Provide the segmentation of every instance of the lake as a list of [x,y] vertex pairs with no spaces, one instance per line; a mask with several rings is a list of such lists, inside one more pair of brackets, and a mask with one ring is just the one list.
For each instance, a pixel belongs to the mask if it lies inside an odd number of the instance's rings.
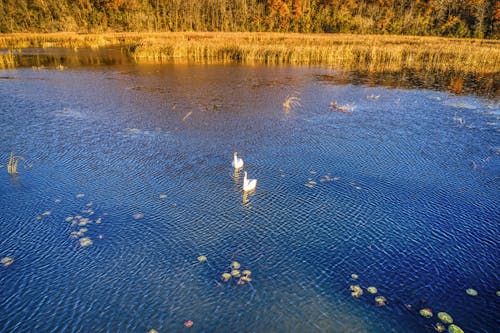
[[[15,259],[10,267],[0,267],[0,332],[146,332],[153,328],[160,332],[434,332],[438,312],[448,312],[465,332],[496,332],[499,326],[500,106],[498,99],[471,94],[461,95],[414,85],[388,86],[329,69],[315,67],[181,64],[140,65],[124,62],[109,62],[64,68],[23,68],[0,71],[0,256]],[[234,277],[225,283],[220,277],[237,260],[241,270],[251,270],[251,283]],[[242,190],[243,172],[258,180],[256,191],[244,194]],[[10,152],[21,157],[16,176],[6,173]],[[235,150],[244,161],[244,169],[235,172],[230,165]],[[351,296],[350,285],[360,285],[364,292],[358,299]],[[431,308],[434,316],[428,320],[418,314],[422,308]],[[373,298],[384,295],[388,305],[378,308]],[[366,287],[377,287],[377,294],[368,293]],[[469,287],[477,291],[476,297],[465,292]],[[287,98],[292,98],[289,109],[282,106]],[[188,319],[195,323],[190,329],[183,326]],[[347,112],[338,111],[334,106],[347,106]]]

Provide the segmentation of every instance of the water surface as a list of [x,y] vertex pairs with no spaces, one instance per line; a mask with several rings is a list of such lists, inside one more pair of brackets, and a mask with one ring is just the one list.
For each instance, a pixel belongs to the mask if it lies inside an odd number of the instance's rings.
[[[155,66],[125,64],[44,70],[22,69],[1,72],[0,89],[0,164],[0,257],[11,256],[16,260],[12,266],[0,269],[0,332],[145,332],[153,327],[160,332],[182,331],[185,320],[193,320],[192,332],[429,332],[437,319],[421,319],[416,310],[425,307],[448,312],[466,332],[494,332],[499,326],[499,234],[500,108],[497,100],[422,89],[392,88],[339,79],[339,72],[317,68],[174,64]],[[222,283],[220,276],[235,259],[252,272],[251,284]],[[255,193],[242,194],[242,171],[234,173],[230,164],[233,152],[238,150],[250,177],[259,179]],[[349,285],[374,286],[388,299],[388,306],[379,309],[366,291],[360,299],[351,298]],[[94,244],[83,248],[70,233],[82,228],[64,220],[77,214],[91,219],[85,234]],[[23,157],[18,175],[9,176],[5,166],[11,151]],[[353,112],[343,113],[328,106],[335,101],[340,105],[351,104]],[[287,97],[297,97],[301,102],[286,110],[282,106]],[[476,297],[465,294],[468,287],[479,291]],[[199,264],[197,256],[206,255],[209,261]]]

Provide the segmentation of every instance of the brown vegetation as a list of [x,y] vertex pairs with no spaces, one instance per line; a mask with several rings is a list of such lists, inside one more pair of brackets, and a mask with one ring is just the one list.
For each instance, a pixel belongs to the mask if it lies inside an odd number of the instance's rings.
[[[175,61],[212,62],[229,62],[279,64],[319,65],[352,70],[359,70],[373,72],[392,72],[406,69],[431,72],[446,71],[469,73],[495,73],[500,71],[500,41],[494,40],[382,35],[315,34],[247,33],[118,33],[96,34],[8,34],[0,35],[0,48],[19,49],[30,47],[38,47],[95,48],[122,46],[136,62],[157,63]],[[0,67],[8,68],[13,66],[13,51],[1,54]]]

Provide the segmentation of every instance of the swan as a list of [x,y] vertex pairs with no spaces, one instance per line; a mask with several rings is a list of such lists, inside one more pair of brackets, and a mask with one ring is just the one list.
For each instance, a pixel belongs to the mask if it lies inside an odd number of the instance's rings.
[[234,157],[232,162],[232,166],[233,168],[238,169],[242,168],[244,163],[242,158],[238,158],[237,153],[238,152],[234,152]]
[[257,180],[255,179],[247,179],[247,173],[245,170],[244,174],[243,185],[243,189],[245,192],[254,190],[256,187]]

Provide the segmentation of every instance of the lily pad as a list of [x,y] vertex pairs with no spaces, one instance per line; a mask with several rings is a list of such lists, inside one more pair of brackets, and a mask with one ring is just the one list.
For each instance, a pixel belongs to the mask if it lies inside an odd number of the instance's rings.
[[372,294],[376,294],[378,291],[376,287],[371,286],[367,288],[367,291]]
[[438,322],[439,323],[437,323],[433,326],[436,331],[439,332],[443,332],[447,329],[446,328],[443,324]]
[[231,267],[234,269],[239,269],[241,265],[236,261],[234,261],[231,263]]
[[437,315],[437,316],[443,323],[447,324],[451,324],[453,323],[453,319],[448,313],[444,312],[439,312]]
[[231,275],[235,277],[240,277],[240,271],[236,269],[235,269],[231,271]]
[[350,288],[352,297],[357,298],[359,298],[363,293],[363,292],[362,288],[358,285],[351,285]]
[[466,290],[466,293],[471,296],[477,296],[478,294],[478,292],[474,289],[472,288],[470,288]]
[[222,280],[226,282],[230,280],[232,276],[230,275],[232,274],[230,274],[226,272],[226,273],[221,274],[221,276]]
[[244,277],[243,275],[240,279],[241,281],[246,282],[251,282],[252,280],[250,277],[245,275]]
[[431,318],[433,315],[432,310],[429,308],[423,308],[425,309],[421,309],[419,312],[420,315],[425,318]]
[[92,245],[93,243],[91,239],[87,237],[84,237],[79,240],[80,246],[85,247]]
[[14,259],[11,257],[5,257],[0,260],[1,264],[5,267],[7,267],[13,264],[14,263]]
[[378,296],[376,297],[375,298],[375,302],[377,306],[382,307],[386,305],[387,303],[387,299],[383,296]]
[[245,276],[250,276],[252,272],[249,270],[243,270],[242,274]]
[[200,262],[203,262],[207,260],[207,257],[203,255],[201,255],[196,259]]
[[464,333],[464,331],[458,326],[454,324],[451,324],[448,328],[448,332],[451,333]]

